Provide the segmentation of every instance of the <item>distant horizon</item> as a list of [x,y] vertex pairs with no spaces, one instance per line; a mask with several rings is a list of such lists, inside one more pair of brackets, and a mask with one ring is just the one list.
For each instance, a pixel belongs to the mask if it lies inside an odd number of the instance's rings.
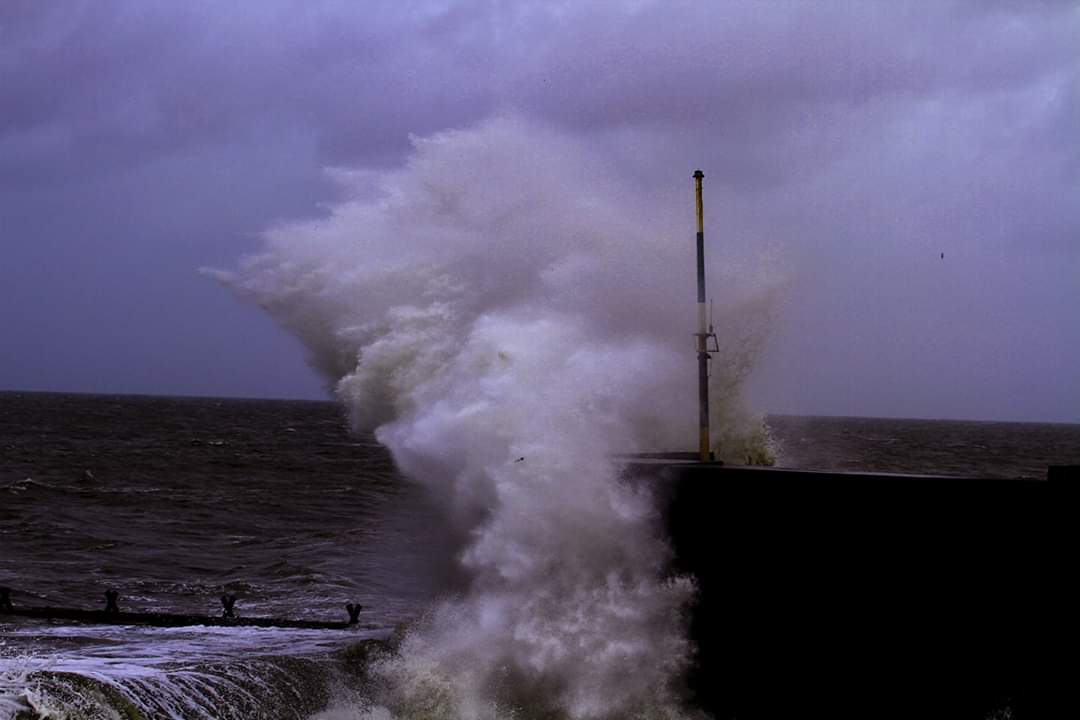
[[[0,396],[7,395],[35,394],[44,395],[70,395],[92,397],[123,397],[204,400],[262,401],[273,402],[303,402],[324,403],[338,405],[344,408],[341,401],[331,396],[324,397],[223,395],[215,395],[171,393],[80,391],[28,389],[12,389],[0,388]],[[1000,418],[923,417],[892,415],[867,415],[832,413],[802,413],[763,411],[754,412],[766,418],[778,417],[829,419],[894,420],[944,422],[989,423],[1041,424],[1054,425],[1080,425],[1080,418],[1072,420],[1048,420]]]

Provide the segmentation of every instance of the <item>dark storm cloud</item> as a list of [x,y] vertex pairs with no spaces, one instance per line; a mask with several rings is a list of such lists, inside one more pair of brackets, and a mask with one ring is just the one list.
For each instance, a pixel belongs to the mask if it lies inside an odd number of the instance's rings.
[[972,19],[947,3],[918,6],[872,3],[775,3],[709,4],[692,12],[681,12],[667,4],[649,6],[639,12],[612,18],[595,6],[551,31],[552,42],[538,44],[539,61],[525,70],[538,105],[576,121],[616,124],[631,122],[694,124],[737,122],[744,113],[759,112],[779,126],[801,120],[780,114],[761,112],[762,106],[791,109],[813,103],[860,103],[874,97],[918,94],[952,89],[973,93],[1022,83],[1072,57],[1069,44],[1076,33],[1053,14],[1027,16],[993,13]]
[[[764,403],[777,410],[854,412],[1078,417],[1080,379],[1061,359],[1080,350],[1080,332],[1063,308],[1078,302],[1080,63],[1080,12],[1073,2],[735,2],[731,3],[259,2],[60,1],[9,0],[0,5],[0,227],[6,349],[0,352],[0,386],[148,388],[126,384],[140,362],[115,359],[117,342],[161,371],[207,357],[240,328],[231,302],[191,273],[200,264],[229,265],[272,221],[314,215],[336,192],[319,172],[326,166],[385,167],[401,163],[411,135],[474,124],[497,112],[513,112],[597,144],[619,170],[656,194],[659,203],[681,201],[689,167],[706,168],[712,238],[776,246],[792,271],[791,305],[762,374]],[[283,381],[242,346],[220,351],[251,371],[243,386],[261,394],[313,393],[314,380]],[[208,391],[201,374],[170,371],[167,391]],[[944,251],[955,276],[932,281],[919,263]],[[297,348],[280,337],[263,343],[298,364]],[[79,353],[70,352],[72,325],[102,329],[80,335]],[[971,381],[947,368],[951,360],[971,367]],[[989,385],[1001,392],[973,399],[972,387]],[[211,386],[219,393],[231,383],[225,374]],[[161,314],[148,313],[146,297],[155,298]]]
[[[407,146],[408,131],[428,131],[478,116],[478,92],[463,92],[438,80],[461,62],[451,30],[434,31],[390,3],[369,13],[352,4],[270,2],[225,5],[203,2],[19,3],[0,9],[5,112],[0,122],[0,171],[6,179],[53,178],[55,173],[105,171],[206,142],[228,142],[260,131],[313,133],[320,143],[323,162],[396,159]],[[425,50],[417,41],[443,42]]]
[[907,101],[947,93],[963,96],[1004,91],[1058,71],[1075,59],[1076,13],[1067,4],[745,3],[724,4],[634,3],[621,12],[614,4],[370,3],[298,3],[271,0],[257,3],[10,3],[0,10],[5,106],[0,132],[6,172],[47,173],[54,162],[64,168],[87,156],[95,162],[126,163],[209,139],[227,139],[264,127],[302,127],[317,135],[324,162],[392,160],[405,148],[404,136],[469,123],[496,108],[512,108],[585,130],[616,127],[703,128],[754,142],[812,123],[833,111],[859,112],[876,99]]

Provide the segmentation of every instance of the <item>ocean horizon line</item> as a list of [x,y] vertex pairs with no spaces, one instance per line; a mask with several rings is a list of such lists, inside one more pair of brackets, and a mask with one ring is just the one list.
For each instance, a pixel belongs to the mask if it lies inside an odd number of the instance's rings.
[[[89,391],[51,390],[17,388],[13,389],[0,388],[0,395],[63,395],[92,397],[165,399],[252,402],[301,402],[339,404],[338,400],[332,397],[319,398],[307,396],[262,396],[236,395],[214,395],[170,393]],[[943,417],[869,414],[865,415],[825,412],[803,413],[765,411],[760,414],[766,418],[792,418],[838,420],[870,420],[965,423],[1049,425],[1080,425],[1080,417],[1069,420],[998,418]]]

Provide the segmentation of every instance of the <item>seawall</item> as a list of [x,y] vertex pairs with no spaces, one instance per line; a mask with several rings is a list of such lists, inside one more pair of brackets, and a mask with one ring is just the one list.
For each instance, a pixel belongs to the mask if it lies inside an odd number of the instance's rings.
[[1065,586],[1073,572],[1064,529],[1076,473],[1060,471],[1054,480],[1021,481],[802,471],[654,460],[635,464],[635,472],[649,474],[658,485],[667,530],[676,554],[675,571],[695,575],[700,587],[690,626],[699,654],[688,684],[697,704],[719,718],[864,717],[1031,718],[1061,715],[1052,692],[1065,675],[1055,651],[1066,619]]

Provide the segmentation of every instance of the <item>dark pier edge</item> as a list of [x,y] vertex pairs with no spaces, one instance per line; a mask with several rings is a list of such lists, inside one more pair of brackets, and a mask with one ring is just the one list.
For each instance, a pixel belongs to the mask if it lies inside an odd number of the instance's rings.
[[668,532],[676,554],[676,570],[694,575],[700,585],[690,631],[699,651],[688,684],[697,704],[718,718],[936,718],[993,720],[1080,716],[1058,691],[1075,680],[1061,654],[1074,655],[1075,624],[1064,595],[1075,571],[1074,517],[1078,468],[1051,469],[1048,481],[981,480],[916,476],[792,471],[689,463],[666,464],[657,459],[632,465],[658,482]]

